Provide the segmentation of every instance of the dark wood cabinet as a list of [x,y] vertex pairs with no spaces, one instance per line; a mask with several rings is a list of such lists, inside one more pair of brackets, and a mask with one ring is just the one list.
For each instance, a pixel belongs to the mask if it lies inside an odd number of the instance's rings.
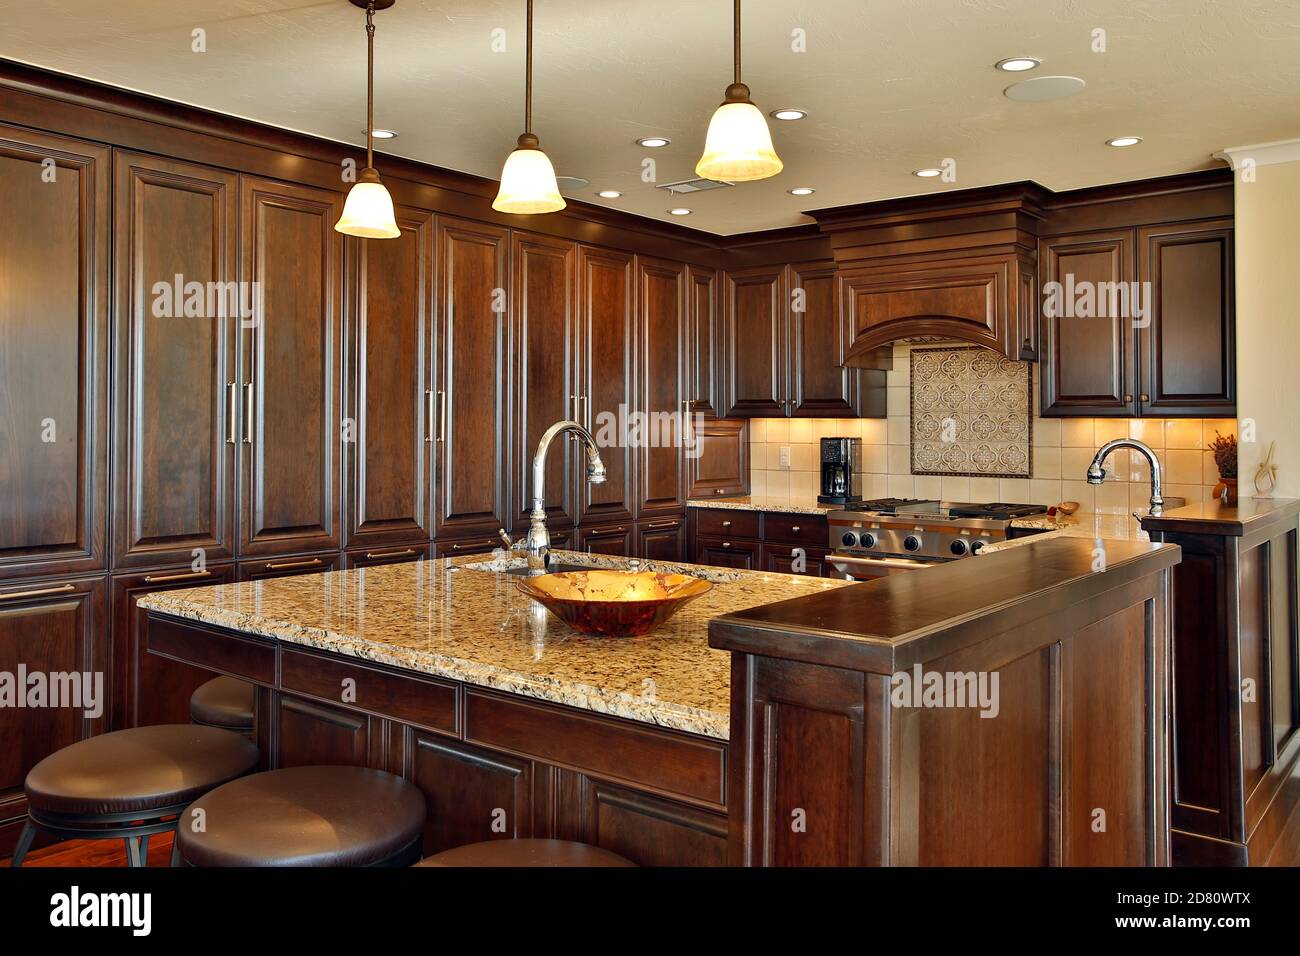
[[[533,491],[532,461],[543,431],[558,421],[579,418],[576,272],[577,248],[573,242],[517,232],[511,236],[511,264],[514,314],[511,347],[513,366],[513,528],[522,531],[528,527]],[[584,456],[570,436],[552,445],[548,455],[545,485],[548,526],[553,532],[576,524],[577,481],[584,480]]]
[[253,303],[237,287],[238,176],[221,170],[120,151],[114,156],[115,307],[113,417],[113,455],[118,468],[113,497],[113,566],[119,568],[187,565],[200,556],[206,564],[233,559],[235,552],[235,468],[240,406],[235,343],[243,311]]
[[241,334],[243,374],[240,401],[243,410],[240,553],[245,556],[335,550],[340,547],[340,353],[342,236],[333,229],[341,208],[339,193],[250,177],[241,178],[241,280],[257,284],[252,318]]
[[784,417],[787,413],[785,378],[787,355],[785,268],[781,266],[761,266],[729,271],[726,276],[726,294],[723,324],[725,415],[729,417]]
[[105,567],[109,253],[109,149],[73,140],[0,125],[0,209],[4,209],[6,226],[0,237],[0,386],[3,390],[0,427],[0,579],[22,574],[51,575],[92,571]]
[[762,565],[762,546],[760,541],[734,538],[696,536],[694,543],[692,562],[698,564],[758,571]]
[[373,567],[382,565],[426,560],[430,555],[431,547],[426,544],[402,547],[367,549],[343,552],[343,567],[347,569]]
[[[838,274],[833,262],[791,264],[788,274],[790,292],[787,405],[790,414],[797,416],[834,417],[851,417],[860,415],[864,372],[843,366],[851,341],[851,330],[844,320],[841,306]],[[883,406],[873,411],[877,418],[886,415]],[[883,380],[884,372],[876,372],[876,378]]]
[[669,562],[677,562],[686,560],[686,518],[681,517],[638,522],[636,530],[637,539],[635,552],[636,556],[651,560]]
[[111,707],[107,725],[112,730],[166,723],[188,723],[190,719],[189,699],[195,689],[215,676],[214,672],[147,652],[145,613],[136,604],[142,596],[155,592],[227,583],[235,579],[235,567],[229,564],[194,570],[187,569],[116,575],[111,580]]
[[721,338],[722,331],[719,311],[721,282],[717,271],[688,265],[686,275],[687,299],[686,400],[690,402],[690,411],[712,417],[719,416],[723,403],[720,386],[722,357]]
[[632,520],[635,504],[634,449],[621,433],[621,426],[635,407],[634,378],[635,338],[635,275],[633,255],[585,246],[578,249],[579,301],[579,331],[578,398],[582,423],[593,432],[608,474],[605,482],[596,485],[579,479],[579,524]]
[[640,427],[634,452],[637,483],[636,513],[639,518],[682,514],[685,502],[685,429],[689,428],[690,401],[686,393],[689,372],[687,359],[688,335],[686,300],[686,270],[681,264],[639,257],[637,261],[637,341],[636,406]]
[[428,211],[397,207],[399,238],[383,241],[347,240],[349,303],[342,442],[345,483],[345,547],[385,548],[398,544],[427,542],[432,536],[432,476],[435,429],[432,372],[434,253],[434,216]]
[[325,555],[261,558],[240,562],[237,567],[237,579],[242,582],[300,574],[324,573],[338,569],[342,560],[340,552]]
[[[16,676],[22,667],[26,672],[104,674],[108,667],[105,578],[9,583],[0,589],[0,672]],[[0,814],[0,854],[11,854],[26,811],[26,801],[22,788],[27,772],[45,756],[104,729],[110,688],[106,679],[98,702],[99,715],[89,707],[0,707]],[[82,703],[92,703],[83,695]]]
[[365,767],[373,764],[371,747],[381,739],[374,726],[379,722],[368,714],[280,693],[275,699],[277,731],[274,766],[278,768],[304,766],[340,765]]
[[624,556],[633,556],[637,553],[635,549],[635,527],[629,523],[625,525],[604,525],[580,526],[577,531],[577,541],[576,550],[587,553]]
[[[470,554],[490,554],[495,548],[503,548],[504,544],[498,536],[488,536],[484,535],[453,539],[449,538],[436,540],[433,545],[433,556],[437,558],[447,558]],[[567,546],[559,543],[561,539],[560,534],[551,533],[552,546],[558,548]]]
[[724,814],[583,776],[580,780],[581,807],[585,810],[580,819],[580,829],[574,838],[624,856],[642,866],[724,866],[727,862],[727,828]]
[[841,577],[827,559],[828,550],[824,548],[815,548],[781,544],[764,544],[762,552],[762,569],[771,572],[819,577]]
[[436,537],[489,533],[509,525],[509,508],[506,498],[509,375],[507,364],[508,332],[508,230],[470,221],[440,217],[437,221],[437,350],[434,410],[437,421],[435,447],[437,490],[434,523]]
[[838,573],[828,561],[828,522],[824,515],[697,507],[690,510],[688,521],[691,536],[690,549],[694,563],[824,577],[837,577]]
[[[1139,415],[1136,338],[1133,322],[1127,315],[1077,316],[1070,290],[1087,284],[1094,288],[1130,288],[1135,276],[1134,238],[1131,230],[1106,230],[1041,239],[1039,246],[1040,274],[1045,287],[1054,282],[1060,290],[1059,306],[1048,296],[1042,312],[1040,340],[1043,366],[1042,414],[1105,417]],[[1107,312],[1112,312],[1108,299]]]
[[687,499],[744,495],[749,487],[749,453],[747,420],[712,419],[706,421],[693,436],[687,455]]

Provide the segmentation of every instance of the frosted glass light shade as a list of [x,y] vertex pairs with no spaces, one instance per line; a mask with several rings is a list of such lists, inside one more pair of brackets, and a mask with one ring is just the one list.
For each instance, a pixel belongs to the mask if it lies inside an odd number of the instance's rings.
[[396,223],[392,198],[380,181],[377,172],[370,168],[363,170],[347,196],[342,214],[334,229],[341,233],[362,238],[389,239],[400,236],[400,230]]
[[493,210],[515,214],[535,214],[559,211],[567,205],[560,195],[553,166],[546,154],[539,147],[521,145],[506,158],[501,175],[499,192],[492,204]]
[[775,152],[765,117],[752,102],[727,101],[717,108],[709,124],[704,152],[696,167],[696,174],[707,179],[734,182],[754,181],[771,177],[782,171],[784,165]]

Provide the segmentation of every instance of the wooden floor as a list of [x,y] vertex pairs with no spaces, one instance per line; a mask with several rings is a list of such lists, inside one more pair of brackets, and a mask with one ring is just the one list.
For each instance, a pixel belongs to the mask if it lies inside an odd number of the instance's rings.
[[[124,842],[120,839],[107,840],[68,840],[30,851],[24,861],[23,867],[126,867],[127,859]],[[147,865],[151,867],[169,867],[173,838],[171,833],[155,834],[149,841]],[[0,867],[10,867],[10,858],[0,858]]]

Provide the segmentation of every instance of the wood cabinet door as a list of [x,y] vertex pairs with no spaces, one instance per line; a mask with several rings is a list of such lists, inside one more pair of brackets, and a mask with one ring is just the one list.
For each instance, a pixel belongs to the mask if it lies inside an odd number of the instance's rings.
[[745,420],[717,419],[704,422],[688,450],[688,499],[744,495],[749,486],[748,428]]
[[670,800],[642,791],[607,783],[582,775],[580,781],[578,807],[581,814],[580,840],[626,857],[639,866],[725,866],[727,862],[727,820],[725,814]]
[[[96,706],[0,706],[0,842],[0,854],[10,854],[27,806],[22,787],[28,771],[45,756],[103,730],[109,703],[104,697],[111,691],[105,674],[108,664],[105,618],[106,590],[104,577],[87,580],[8,584],[0,589],[0,673],[18,676],[20,666],[28,673],[98,674],[104,677],[98,702],[83,696],[77,703]],[[19,693],[29,692],[25,681]]]
[[792,415],[807,417],[848,417],[860,414],[861,370],[842,367],[852,339],[852,331],[846,322],[841,303],[838,274],[833,261],[793,264],[789,270],[790,295],[789,336],[789,396]]
[[335,765],[364,767],[373,765],[371,746],[378,743],[379,736],[371,727],[379,720],[366,714],[280,693],[275,695],[274,716],[277,726],[274,768]]
[[341,561],[341,553],[304,557],[282,557],[267,559],[263,558],[241,562],[237,565],[237,579],[242,582],[302,574],[320,574],[338,569]]
[[686,527],[685,516],[680,518],[662,519],[640,522],[637,526],[636,556],[650,560],[669,562],[679,562],[687,559],[685,543]]
[[205,563],[233,559],[235,552],[234,473],[240,403],[235,343],[243,311],[252,304],[237,284],[238,177],[233,173],[141,154],[119,152],[114,155],[115,320],[113,378],[113,454],[117,471],[113,499],[113,568],[187,565],[201,555]]
[[678,263],[639,257],[637,263],[637,409],[640,426],[636,433],[637,513],[639,518],[683,513],[685,500],[685,468],[684,441],[690,407],[686,388],[688,377],[685,267]]
[[635,526],[629,525],[595,526],[579,527],[576,550],[585,553],[621,556],[635,556]]
[[196,571],[187,569],[118,575],[111,579],[111,618],[112,702],[108,727],[112,730],[157,724],[190,722],[189,698],[199,686],[216,676],[212,671],[147,652],[147,614],[138,608],[139,597],[155,592],[229,583],[235,579],[235,566],[228,564]]
[[1235,415],[1235,349],[1233,221],[1218,220],[1203,223],[1144,227],[1138,230],[1138,280],[1151,288],[1151,321],[1140,329],[1141,357],[1139,400],[1142,414],[1165,416],[1230,417]]
[[[553,423],[578,417],[577,371],[576,244],[566,241],[514,231],[511,238],[511,268],[513,287],[512,355],[513,361],[513,529],[526,531],[532,507],[533,484],[532,463],[541,436]],[[547,526],[557,530],[576,524],[576,483],[584,472],[585,453],[579,449],[573,436],[565,436],[549,448],[545,478]]]
[[731,271],[726,275],[726,298],[723,319],[724,401],[726,417],[782,417],[788,414],[786,375],[788,333],[784,266],[765,266]]
[[0,579],[20,574],[56,574],[95,570],[105,566],[107,427],[109,204],[109,150],[89,144],[0,125],[0,205],[6,226],[0,232],[0,464]]
[[[762,551],[762,570],[772,572],[820,577],[839,577],[833,566],[826,560],[828,552],[823,548],[801,548],[797,546],[781,544],[764,544]],[[802,555],[795,555],[796,550],[802,550]]]
[[[1136,274],[1132,230],[1083,233],[1042,239],[1039,244],[1040,275],[1044,289],[1060,288],[1060,308],[1052,308],[1053,297],[1045,293],[1041,319],[1040,346],[1042,384],[1041,403],[1043,416],[1130,416],[1138,414],[1135,336],[1132,318],[1127,309],[1115,309],[1109,295],[1097,296],[1097,289],[1130,288]],[[1108,315],[1097,315],[1104,300]]]
[[720,384],[722,357],[722,332],[719,311],[721,284],[718,271],[689,266],[687,270],[687,378],[685,399],[691,402],[691,412],[717,417],[720,413],[722,398]]
[[509,311],[507,230],[474,222],[440,217],[437,223],[437,319],[435,409],[437,415],[435,536],[492,533],[509,522],[506,483],[509,376],[507,364]]
[[710,565],[748,570],[760,570],[762,562],[762,544],[756,540],[728,539],[696,536],[693,560],[697,564]]
[[622,428],[635,406],[634,379],[635,289],[633,256],[580,245],[578,252],[579,296],[579,384],[580,420],[597,440],[607,472],[606,482],[594,485],[578,477],[579,523],[631,520],[634,512],[635,491],[633,451]]
[[346,546],[373,547],[426,542],[432,537],[432,450],[434,443],[432,364],[433,316],[433,213],[399,206],[396,216],[401,235],[391,240],[347,239],[349,291],[348,354],[345,389],[343,435]]
[[252,327],[242,330],[242,438],[240,554],[259,555],[337,549],[340,545],[340,325],[342,236],[333,229],[341,208],[339,193],[251,177],[241,177],[241,280],[255,284]]

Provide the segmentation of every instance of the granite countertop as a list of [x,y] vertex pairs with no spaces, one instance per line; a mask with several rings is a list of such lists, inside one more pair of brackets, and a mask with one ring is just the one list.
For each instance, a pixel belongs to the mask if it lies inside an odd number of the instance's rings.
[[[642,569],[690,573],[714,582],[714,589],[684,607],[653,633],[635,638],[597,638],[577,633],[516,589],[517,576],[498,573],[525,560],[499,552],[491,557],[473,555],[151,593],[139,599],[141,608],[298,645],[302,645],[480,686],[725,740],[729,735],[730,654],[708,647],[709,619],[760,605],[848,586],[850,581],[643,561]],[[556,550],[552,554],[561,563],[594,567],[627,567],[629,559]]]
[[[1016,519],[1012,520],[1010,528],[1022,530],[1032,529],[1052,533],[1051,537],[1080,537],[1084,538],[1147,541],[1150,536],[1141,528],[1138,517],[1129,513],[1077,513],[1069,516],[1059,513],[1054,516],[1044,516]],[[1034,535],[1031,539],[1044,540],[1044,535]],[[1003,547],[999,545],[985,548],[983,553],[987,553],[991,547]]]
[[702,499],[689,499],[686,507],[760,511],[796,514],[815,514],[824,515],[844,509],[844,505],[829,505],[818,503],[816,496],[756,495]]

